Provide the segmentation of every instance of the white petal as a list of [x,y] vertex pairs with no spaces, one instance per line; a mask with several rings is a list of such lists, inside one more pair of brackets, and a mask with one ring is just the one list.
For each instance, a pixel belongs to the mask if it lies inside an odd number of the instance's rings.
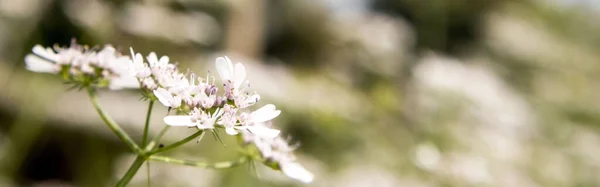
[[282,111],[276,110],[275,111],[275,106],[271,104],[268,104],[255,111],[250,114],[249,120],[253,121],[254,122],[263,122],[268,121],[278,116],[281,112]]
[[30,54],[25,57],[26,69],[27,69],[34,72],[51,73],[56,73],[60,71],[59,66],[53,63],[43,59],[37,56],[33,55]]
[[227,134],[232,135],[236,135],[238,134],[237,130],[236,130],[232,127],[228,127],[225,129]]
[[[206,120],[200,125],[199,124],[199,128],[204,129],[213,129],[214,127],[215,119],[211,119],[213,118]],[[203,127],[200,127],[201,126]]]
[[41,45],[37,45],[33,47],[32,52],[41,57],[52,61],[57,62],[59,57],[58,56],[52,49],[42,47]]
[[246,128],[253,134],[260,137],[268,139],[272,139],[278,136],[280,132],[279,130],[267,128],[268,127],[258,126],[247,126]]
[[226,56],[223,57],[226,59],[228,65],[229,73],[232,77],[233,75],[233,73],[234,69],[232,61]]
[[162,66],[166,67],[166,66],[169,62],[169,57],[167,56],[162,56],[159,60],[159,64]]
[[162,104],[168,107],[171,107],[171,102],[170,102],[173,98],[173,97],[170,92],[169,92],[163,88],[158,88],[152,92],[154,93],[154,94]]
[[230,60],[226,57],[225,58],[221,57],[220,57],[216,59],[216,68],[219,75],[224,84],[226,81],[231,80],[232,65]]
[[246,76],[246,71],[244,65],[240,63],[236,63],[238,64],[235,64],[234,76],[233,79],[234,77],[233,83],[234,81],[234,86],[235,88],[239,88],[242,83],[243,83]]
[[128,67],[129,65],[128,70],[129,68],[129,73],[134,75],[138,73],[137,71],[136,64],[133,60],[129,60]]
[[304,183],[308,183],[312,182],[314,178],[313,174],[308,171],[302,166],[298,163],[292,162],[287,162],[285,163],[280,163],[281,168],[282,172],[291,178],[298,180]]
[[257,138],[255,138],[252,140],[253,142],[259,150],[262,156],[266,158],[271,157],[273,156],[274,152],[271,144],[267,141],[261,141],[261,139]]
[[190,116],[165,116],[163,120],[167,125],[174,126],[195,126],[196,124],[191,120]]
[[135,77],[127,76],[120,76],[122,77],[115,78],[110,80],[110,82],[109,89],[114,90],[116,90],[126,88],[131,88],[135,89],[140,87],[140,85],[139,81]]
[[182,100],[182,98],[178,96],[173,97],[170,101],[170,106],[174,108],[178,108],[181,104]]
[[143,58],[142,55],[140,53],[137,53],[135,57],[135,62],[138,63],[145,63],[143,62]]
[[214,126],[207,126],[202,124],[198,124],[197,127],[198,128],[203,130],[208,129],[214,129]]
[[244,108],[255,104],[260,100],[260,95],[256,94],[252,94],[243,101],[244,102],[243,105],[245,106],[241,107],[240,105],[240,108]]
[[246,99],[254,102],[258,102],[260,99],[260,95],[255,93],[253,94],[249,97]]
[[183,78],[176,80],[176,82],[174,84],[175,87],[189,87],[190,85],[189,80],[187,78],[183,77]]
[[275,105],[271,104],[267,104],[253,112],[252,111],[253,115],[255,113],[261,114],[259,113],[268,113],[274,111],[276,109]]
[[151,52],[146,58],[151,66],[154,67],[156,67],[158,64],[158,60],[157,56],[155,52]]

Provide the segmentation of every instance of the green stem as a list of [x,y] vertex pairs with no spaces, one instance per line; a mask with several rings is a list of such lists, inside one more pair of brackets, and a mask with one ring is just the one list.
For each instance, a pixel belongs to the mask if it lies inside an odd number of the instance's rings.
[[150,184],[150,177],[149,179],[150,175],[150,162],[146,162],[147,172],[147,185],[148,187],[152,186]]
[[205,132],[204,130],[201,130],[179,141],[164,147],[153,150],[149,152],[148,151],[148,155],[152,155],[156,153],[168,151],[169,150],[179,146],[199,137],[198,142],[204,136]]
[[170,127],[171,126],[165,125],[161,131],[155,136],[153,138],[147,145],[145,148],[145,152],[150,152],[156,145],[156,144],[162,137],[167,131]]
[[97,98],[95,94],[95,90],[91,87],[88,87],[88,91],[89,97],[95,109],[99,115],[100,117],[104,122],[111,130],[114,134],[118,136],[120,140],[124,142],[130,149],[139,155],[141,155],[142,151],[139,147],[135,142],[110,116],[105,113],[97,100]]
[[194,161],[182,159],[170,158],[172,157],[158,156],[154,155],[149,157],[150,160],[159,161],[169,163],[184,165],[198,167],[204,168],[221,169],[231,168],[242,164],[248,161],[248,157],[240,157],[239,159],[231,161],[213,163],[209,163]]
[[148,107],[144,129],[143,133],[142,144],[141,144],[143,148],[146,145],[148,136],[149,126],[150,119],[153,107],[154,101],[152,100],[150,100]]
[[127,185],[135,175],[139,169],[143,164],[146,159],[142,156],[137,156],[135,160],[129,168],[128,170],[125,174],[119,181],[116,186],[119,187],[123,187]]

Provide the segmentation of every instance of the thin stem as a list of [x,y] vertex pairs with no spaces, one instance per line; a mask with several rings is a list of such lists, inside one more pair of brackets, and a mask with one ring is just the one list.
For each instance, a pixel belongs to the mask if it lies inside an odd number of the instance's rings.
[[143,164],[146,159],[142,156],[137,156],[135,160],[129,168],[128,170],[125,174],[119,181],[116,186],[119,187],[123,187],[127,185],[135,175],[139,169]]
[[147,113],[146,115],[146,119],[144,128],[142,142],[142,147],[146,146],[148,136],[149,126],[150,119],[153,107],[154,101],[155,100],[150,100],[148,107]]
[[139,155],[143,152],[135,142],[110,116],[105,113],[97,100],[94,89],[90,87],[88,87],[88,91],[89,97],[95,109],[101,118],[104,122],[111,130],[114,134],[118,136],[120,140],[124,142],[129,148]]
[[147,172],[147,186],[150,187],[150,162],[146,162]]
[[169,150],[184,144],[198,137],[201,137],[197,140],[199,141],[201,140],[205,133],[204,129],[199,131],[179,141],[164,147],[153,150],[149,152],[148,151],[148,155],[152,155],[156,153],[168,151]]
[[221,169],[231,168],[242,164],[248,161],[248,157],[241,157],[236,160],[230,161],[213,163],[209,163],[194,161],[182,159],[170,158],[172,157],[158,156],[154,155],[149,157],[150,160],[159,161],[169,163],[184,165],[198,167],[204,168]]
[[147,145],[145,148],[145,151],[148,152],[152,150],[156,145],[156,144],[162,137],[167,131],[170,127],[171,126],[165,125],[161,131],[155,136],[153,138]]

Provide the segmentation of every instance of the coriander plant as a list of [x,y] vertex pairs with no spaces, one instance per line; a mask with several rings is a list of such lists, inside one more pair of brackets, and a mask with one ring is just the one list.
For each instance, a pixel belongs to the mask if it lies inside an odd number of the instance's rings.
[[[228,57],[218,57],[215,64],[220,81],[218,85],[212,75],[200,77],[190,71],[184,74],[180,72],[175,64],[169,63],[170,59],[166,55],[159,58],[153,51],[144,59],[142,55],[131,50],[131,57],[122,55],[109,44],[100,49],[79,45],[74,42],[68,47],[45,48],[39,45],[33,47],[32,54],[28,54],[25,59],[26,69],[36,72],[56,74],[79,90],[85,90],[99,116],[109,129],[138,156],[123,177],[119,180],[116,186],[125,186],[145,162],[155,161],[213,169],[228,168],[255,161],[277,170],[281,170],[285,175],[309,184],[314,176],[296,161],[292,151],[298,146],[291,146],[269,122],[282,113],[272,104],[267,104],[254,111],[249,111],[248,107],[257,104],[261,97],[255,92],[248,92],[249,82],[245,80],[246,70],[242,63],[233,64]],[[97,99],[97,90],[103,88],[114,90],[129,88],[140,89],[143,96],[149,102],[141,142],[134,141],[103,109]],[[213,133],[217,138],[219,130],[236,137],[242,148],[241,157],[233,161],[213,163],[208,163],[162,156],[159,153],[176,148],[192,140],[200,140],[206,132]],[[165,125],[161,131],[151,139],[148,134],[149,124],[153,104],[157,101],[168,108],[169,112],[176,115],[168,115],[163,118]],[[197,132],[174,143],[161,147],[156,145],[169,128],[174,127],[196,127]]]

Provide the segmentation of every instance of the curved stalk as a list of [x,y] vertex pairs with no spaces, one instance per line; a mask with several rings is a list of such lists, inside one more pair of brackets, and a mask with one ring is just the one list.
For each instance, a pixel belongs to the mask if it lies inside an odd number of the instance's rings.
[[119,187],[123,187],[127,185],[135,175],[139,169],[143,164],[146,159],[142,156],[137,156],[135,160],[129,168],[127,172],[125,174],[119,181],[116,186]]
[[146,168],[147,166],[146,172],[147,176],[146,180],[147,178],[147,187],[148,187],[152,186],[150,184],[150,162],[146,162]]
[[206,132],[204,130],[201,130],[179,141],[161,148],[155,149],[149,152],[148,151],[148,155],[152,155],[157,153],[167,151],[174,148],[184,144],[198,137],[201,137],[197,140],[200,141]]
[[204,168],[221,169],[225,169],[234,167],[245,163],[248,161],[248,157],[240,157],[239,159],[231,161],[222,162],[210,163],[194,161],[191,160],[179,159],[169,157],[161,156],[156,156],[154,155],[149,157],[150,160],[159,161],[163,162],[176,164]]
[[140,148],[135,142],[110,116],[105,113],[97,100],[94,89],[92,87],[88,87],[88,94],[91,101],[96,111],[100,117],[104,122],[113,132],[122,141],[133,151],[137,154],[140,155],[142,154],[142,150]]
[[142,142],[142,147],[146,146],[148,136],[149,126],[150,119],[153,107],[154,101],[155,100],[150,100],[148,107],[147,113],[146,115],[146,119],[144,128]]
[[146,153],[151,151],[156,145],[156,144],[162,137],[167,131],[170,127],[171,126],[165,125],[162,130],[155,136],[153,138],[147,145],[145,148],[145,151]]

